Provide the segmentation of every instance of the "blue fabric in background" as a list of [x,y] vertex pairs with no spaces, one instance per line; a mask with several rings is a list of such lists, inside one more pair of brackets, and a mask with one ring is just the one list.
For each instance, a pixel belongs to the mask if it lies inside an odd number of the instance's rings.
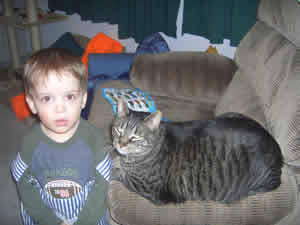
[[86,106],[82,111],[81,115],[83,119],[88,119],[88,117],[95,93],[100,84],[107,80],[129,80],[130,71],[135,56],[145,54],[155,54],[170,51],[167,43],[163,37],[158,33],[154,33],[147,37],[139,44],[135,53],[93,53],[88,55],[88,96]]
[[85,108],[82,110],[81,115],[82,118],[87,120],[89,115],[91,106],[94,98],[94,95],[99,86],[104,82],[108,80],[121,80],[128,81],[129,79],[129,72],[124,72],[118,77],[114,79],[109,75],[102,74],[96,75],[88,79],[88,83],[87,100]]
[[81,117],[87,120],[94,97],[94,93],[95,93],[100,84],[107,80],[129,80],[129,75],[131,67],[135,54],[133,53],[93,53],[88,55],[88,93],[87,102],[85,107],[81,113]]
[[101,83],[107,80],[129,80],[129,75],[131,67],[135,54],[133,53],[93,53],[88,55],[88,93],[87,102],[85,108],[82,110],[81,115],[82,118],[87,119],[89,114],[92,102],[93,102],[94,94]]
[[73,55],[77,56],[81,56],[83,55],[85,50],[77,43],[73,37],[73,35],[69,32],[67,32],[65,33],[57,39],[54,43],[49,46],[49,48],[61,48],[66,49],[72,52]]
[[103,74],[109,76],[113,79],[117,78],[122,74],[130,71],[131,65],[132,65],[135,54],[133,53],[92,53],[88,55],[88,70],[89,78],[91,78],[100,74]]
[[170,52],[169,47],[167,43],[163,37],[158,33],[154,33],[144,39],[138,46],[136,50],[136,55],[148,54],[152,54],[166,52]]

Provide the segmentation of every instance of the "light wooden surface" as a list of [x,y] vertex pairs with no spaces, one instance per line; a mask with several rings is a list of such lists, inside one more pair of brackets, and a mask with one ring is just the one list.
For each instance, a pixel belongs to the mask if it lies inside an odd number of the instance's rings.
[[7,26],[7,31],[10,51],[12,59],[12,65],[14,70],[19,70],[22,68],[19,51],[18,44],[15,32],[15,28],[22,29],[29,29],[31,38],[31,46],[33,52],[37,51],[41,48],[40,31],[39,26],[43,24],[52,23],[62,21],[68,18],[67,16],[54,13],[44,14],[41,19],[40,17],[39,19],[37,7],[36,0],[25,0],[26,12],[26,20],[22,21],[15,14],[13,10],[13,5],[11,0],[3,0],[4,15],[0,17],[0,24],[3,24]]

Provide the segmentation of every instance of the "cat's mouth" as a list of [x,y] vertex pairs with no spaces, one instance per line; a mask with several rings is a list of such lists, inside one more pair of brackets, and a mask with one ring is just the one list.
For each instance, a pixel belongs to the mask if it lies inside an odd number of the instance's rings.
[[113,145],[118,152],[120,154],[124,156],[127,156],[129,153],[130,152],[128,148],[127,149],[127,145],[123,146],[120,145],[118,141],[114,141],[113,144]]
[[126,148],[122,148],[119,144],[114,144],[114,146],[117,151],[120,155],[127,156],[129,153],[128,149],[127,151]]
[[142,152],[138,152],[128,149],[121,148],[119,147],[115,147],[117,151],[121,156],[125,156],[127,157],[131,155],[132,156],[137,156],[144,155],[144,153]]
[[119,148],[117,148],[115,149],[119,152],[118,153],[125,156],[128,155],[128,152],[123,150]]

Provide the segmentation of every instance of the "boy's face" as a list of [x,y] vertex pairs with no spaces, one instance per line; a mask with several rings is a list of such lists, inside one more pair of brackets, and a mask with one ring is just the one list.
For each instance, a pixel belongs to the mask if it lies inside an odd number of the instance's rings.
[[32,113],[37,114],[40,119],[42,129],[48,137],[58,142],[63,142],[69,139],[75,132],[79,123],[80,114],[86,103],[87,93],[81,90],[79,81],[74,77],[72,75],[66,74],[59,76],[54,72],[50,72],[49,77],[45,79],[40,79],[36,84],[31,96],[25,96]]

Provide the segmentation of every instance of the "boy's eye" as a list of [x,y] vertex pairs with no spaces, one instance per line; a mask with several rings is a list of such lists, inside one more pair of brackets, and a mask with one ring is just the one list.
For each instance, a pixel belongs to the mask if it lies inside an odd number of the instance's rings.
[[51,99],[51,97],[49,96],[44,96],[40,99],[42,100],[40,101],[45,103],[50,101]]
[[73,94],[69,94],[66,96],[67,100],[75,100],[76,98],[77,97]]

